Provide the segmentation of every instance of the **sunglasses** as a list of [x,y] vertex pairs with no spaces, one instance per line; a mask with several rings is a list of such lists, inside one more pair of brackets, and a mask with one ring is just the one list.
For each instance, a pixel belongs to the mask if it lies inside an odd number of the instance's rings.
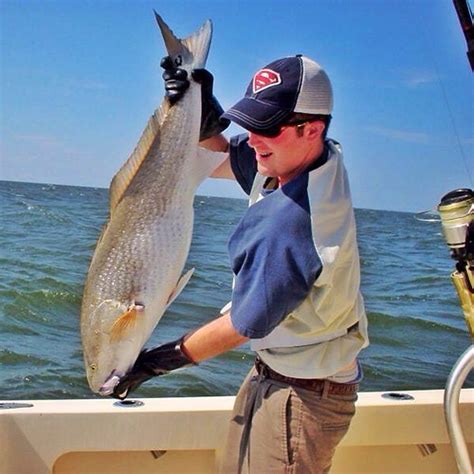
[[253,133],[269,138],[273,138],[278,136],[287,128],[294,127],[298,130],[302,129],[310,120],[300,120],[286,123],[269,129],[263,130],[259,130]]

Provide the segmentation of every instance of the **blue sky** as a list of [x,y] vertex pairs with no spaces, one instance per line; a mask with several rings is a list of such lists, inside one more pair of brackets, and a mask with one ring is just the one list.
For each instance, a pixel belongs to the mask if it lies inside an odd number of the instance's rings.
[[[0,179],[105,187],[132,150],[150,114],[162,102],[163,90],[159,60],[166,53],[151,10],[156,9],[179,37],[186,37],[210,17],[215,29],[207,67],[215,75],[215,92],[225,109],[241,98],[254,71],[279,57],[300,53],[310,56],[324,66],[333,83],[335,107],[329,135],[342,143],[356,208],[420,211],[433,208],[444,193],[461,186],[474,187],[473,146],[474,142],[473,77],[467,61],[465,42],[451,0],[366,0],[220,1],[216,0],[144,1],[1,1],[1,156]],[[198,193],[243,198],[236,184],[208,179]],[[227,135],[241,132],[233,125]]]

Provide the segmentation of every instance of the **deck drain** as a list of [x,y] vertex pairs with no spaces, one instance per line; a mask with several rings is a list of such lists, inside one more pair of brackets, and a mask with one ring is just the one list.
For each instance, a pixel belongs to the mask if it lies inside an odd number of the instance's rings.
[[145,404],[141,401],[135,400],[121,400],[123,401],[118,401],[114,403],[114,407],[115,406],[123,408],[134,408],[143,406]]
[[386,393],[382,394],[382,397],[387,399],[394,400],[414,400],[414,397],[408,394],[404,393],[392,392],[388,392],[390,393]]
[[0,410],[3,409],[8,409],[25,408],[29,408],[33,407],[33,404],[28,403],[8,402],[3,402],[1,403],[0,404]]

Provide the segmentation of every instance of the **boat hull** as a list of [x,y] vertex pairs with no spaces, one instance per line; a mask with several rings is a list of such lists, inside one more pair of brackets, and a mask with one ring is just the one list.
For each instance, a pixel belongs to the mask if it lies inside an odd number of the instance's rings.
[[[143,406],[124,405],[111,399],[71,400],[45,400],[23,401],[15,403],[31,403],[33,407],[0,409],[0,464],[2,474],[84,473],[177,473],[216,473],[225,440],[227,427],[235,397],[174,398],[137,399]],[[356,415],[334,458],[332,473],[398,473],[402,472],[425,473],[456,473],[457,469],[444,420],[443,405],[443,390],[406,391],[414,400],[384,398],[382,392],[364,392],[359,394]],[[471,460],[474,456],[474,389],[462,389],[459,410]]]

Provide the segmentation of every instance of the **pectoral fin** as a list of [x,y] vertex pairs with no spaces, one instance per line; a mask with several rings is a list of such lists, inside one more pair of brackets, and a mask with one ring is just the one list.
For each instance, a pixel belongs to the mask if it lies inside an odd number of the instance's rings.
[[136,324],[139,315],[144,309],[143,305],[133,303],[124,313],[119,316],[112,326],[111,331],[111,339],[116,340],[122,338],[125,333],[132,327]]
[[195,269],[193,268],[192,268],[181,277],[172,293],[171,294],[168,299],[167,306],[168,307],[174,301],[184,288],[190,279]]

